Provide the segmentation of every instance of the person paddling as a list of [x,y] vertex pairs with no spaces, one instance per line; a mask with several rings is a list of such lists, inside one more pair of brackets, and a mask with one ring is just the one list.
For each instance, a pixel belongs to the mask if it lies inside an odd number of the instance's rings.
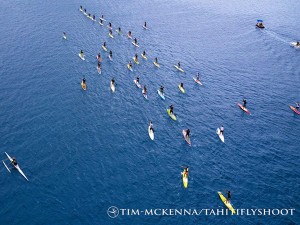
[[243,107],[246,108],[247,101],[245,100],[247,99],[243,99]]
[[223,124],[220,128],[220,134],[222,134],[223,136],[224,130]]
[[296,107],[295,107],[298,111],[300,106],[299,102],[296,102]]

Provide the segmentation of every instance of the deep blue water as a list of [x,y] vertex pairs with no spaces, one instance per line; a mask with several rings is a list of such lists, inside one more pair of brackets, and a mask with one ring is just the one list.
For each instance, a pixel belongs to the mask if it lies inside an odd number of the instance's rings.
[[[209,1],[183,0],[169,1],[69,1],[18,1],[1,1],[1,36],[0,71],[2,86],[0,97],[1,141],[1,156],[5,158],[4,151],[16,156],[22,169],[30,181],[26,182],[16,170],[9,174],[3,166],[0,171],[0,224],[194,224],[299,224],[300,192],[299,146],[300,116],[292,113],[288,106],[300,100],[300,51],[290,46],[290,42],[300,39],[300,25],[299,20],[300,4],[299,0],[279,1]],[[122,208],[208,208],[221,209],[225,207],[219,198],[217,191],[231,190],[234,208],[296,208],[295,216],[262,217],[254,216],[182,216],[167,217],[123,216],[111,220],[105,211],[112,205]],[[130,29],[142,47],[136,49],[125,36],[118,36],[114,31],[115,39],[108,38],[108,29],[86,18],[78,9],[81,4],[98,18],[103,14],[116,30],[119,25],[124,33]],[[133,74],[125,66],[136,52],[140,55],[143,50],[147,51],[148,61],[140,59],[141,65],[135,66]],[[180,173],[184,164],[190,167],[189,188],[183,189]],[[137,75],[148,88],[147,102],[132,81]],[[188,146],[182,138],[181,129],[191,128],[192,146]],[[165,112],[170,103],[174,105],[178,118],[177,122],[172,121]],[[114,61],[110,63],[101,47],[104,40],[113,52]],[[103,58],[102,75],[97,74],[95,56],[100,51]],[[236,104],[246,97],[251,116],[242,112]],[[223,124],[225,128],[225,144],[221,143],[214,130]],[[147,130],[149,120],[153,121],[155,132],[155,142],[150,141]],[[156,92],[161,84],[165,86],[167,101],[161,101]],[[200,71],[203,86],[197,86],[191,77]],[[260,30],[254,26],[257,19],[264,19],[266,30]],[[116,92],[112,94],[108,88],[112,76],[116,81]],[[185,73],[178,73],[172,65],[180,61]],[[83,76],[87,78],[87,92],[82,91],[80,83]],[[182,95],[176,87],[180,82],[184,83],[187,93]],[[154,68],[152,62],[155,57],[159,58],[161,69]],[[87,61],[81,61],[77,55],[83,48]],[[142,30],[143,21],[148,21],[149,30]],[[62,40],[62,31],[68,32],[68,40]]]

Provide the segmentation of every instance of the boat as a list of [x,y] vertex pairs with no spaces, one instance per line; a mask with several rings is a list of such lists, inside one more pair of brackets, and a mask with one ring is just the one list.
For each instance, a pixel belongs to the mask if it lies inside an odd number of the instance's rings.
[[[25,174],[23,172],[20,168],[18,164],[16,165],[15,165],[12,163],[13,159],[5,152],[6,155],[10,162],[18,171],[27,181],[29,181]],[[10,172],[10,170],[7,166],[4,161],[2,161],[8,171]]]
[[226,197],[220,192],[218,192],[219,196],[221,200],[225,205],[232,213],[232,214],[236,214],[236,211],[235,210],[229,201],[227,201]]

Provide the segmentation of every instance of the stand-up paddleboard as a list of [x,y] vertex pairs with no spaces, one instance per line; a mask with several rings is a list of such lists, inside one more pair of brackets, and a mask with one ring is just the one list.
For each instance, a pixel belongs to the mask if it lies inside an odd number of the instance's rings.
[[84,55],[79,53],[78,55],[84,62],[85,58]]
[[105,25],[99,21],[98,23],[102,26]]
[[186,134],[186,130],[182,130],[183,137],[186,142],[190,145],[191,145],[191,143],[190,136],[189,138]]
[[181,172],[182,176],[182,180],[184,188],[187,188],[188,186],[188,174],[187,176],[186,172]]
[[109,30],[112,30],[112,26],[111,28],[108,24],[107,27]]
[[184,88],[180,86],[180,83],[178,86],[179,90],[183,93],[185,93],[185,89]]
[[298,110],[294,107],[290,105],[291,110],[295,112],[296,114],[300,115],[300,111]]
[[134,57],[132,58],[135,63],[138,64],[139,64],[139,61]]
[[132,39],[132,36],[127,34],[128,39]]
[[107,48],[106,47],[102,45],[103,50],[106,51],[107,51]]
[[163,93],[159,90],[157,90],[158,94],[160,97],[160,99],[161,97],[164,101],[165,99],[164,93]]
[[112,61],[113,61],[113,57],[112,59],[111,55],[108,55],[109,60]]
[[117,35],[122,35],[122,32],[117,29],[116,32],[119,34]]
[[63,39],[67,40],[66,39],[68,38],[64,35],[63,34]]
[[158,63],[154,62],[153,63],[156,67],[160,68],[160,65]]
[[137,47],[141,47],[139,45],[133,42],[132,43],[133,45]]
[[142,58],[144,58],[146,61],[147,59],[146,55],[141,54]]
[[175,68],[181,72],[184,72],[184,70],[176,65],[174,65]]
[[102,62],[102,58],[97,55],[96,58],[98,62]]
[[297,42],[291,42],[290,45],[296,48],[300,48],[300,45],[297,45]]
[[101,74],[101,67],[98,67],[97,65],[97,70],[98,74]]
[[114,36],[110,33],[109,32],[109,37],[112,38],[114,38]]
[[128,64],[127,63],[127,67],[132,73],[133,71],[132,66],[131,66]]
[[143,89],[142,91],[143,97],[146,99],[148,99],[147,95],[146,91],[145,93]]
[[86,83],[82,83],[84,82],[82,80],[81,85],[82,89],[85,91],[87,87]]
[[193,79],[197,84],[202,85],[203,85],[200,80],[199,80],[195,77],[193,77]]
[[151,140],[154,140],[154,133],[153,129],[149,129],[151,128],[149,124],[148,129],[148,133]]
[[101,17],[102,22],[103,21],[107,21],[105,19]]
[[86,16],[89,15],[85,12],[82,13]]
[[167,109],[167,112],[168,114],[171,118],[171,120],[172,118],[175,122],[177,119],[174,113],[170,113],[170,109]]
[[134,80],[134,84],[135,83],[137,87],[141,89],[142,88],[141,84],[136,81],[138,80]]
[[248,114],[250,115],[250,111],[241,104],[239,103],[237,103],[237,104],[241,110],[242,110]]
[[220,128],[219,127],[216,131],[216,132],[223,143],[224,143],[224,135],[220,132]]
[[115,92],[115,84],[112,83],[112,80],[110,83],[110,88],[112,92]]
[[235,210],[229,201],[227,201],[226,197],[220,192],[218,192],[219,196],[221,200],[225,205],[232,213],[233,214],[237,213],[235,211]]
[[79,8],[80,11],[83,12],[83,9]]

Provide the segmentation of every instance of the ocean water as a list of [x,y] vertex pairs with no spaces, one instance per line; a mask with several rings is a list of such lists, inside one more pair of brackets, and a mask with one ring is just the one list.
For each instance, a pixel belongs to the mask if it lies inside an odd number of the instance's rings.
[[[0,97],[1,141],[1,154],[3,160],[5,151],[17,158],[20,166],[29,179],[27,183],[15,169],[10,175],[3,166],[0,170],[0,224],[158,224],[300,224],[300,191],[299,146],[300,116],[293,113],[288,107],[300,99],[300,51],[290,46],[290,42],[300,39],[300,25],[299,20],[300,2],[296,0],[282,1],[275,0],[225,1],[168,0],[164,1],[76,1],[2,1],[1,6],[0,71],[2,86]],[[193,208],[226,209],[216,192],[232,192],[232,203],[235,208],[295,208],[295,214],[286,216],[120,216],[114,219],[107,216],[107,209],[112,205],[120,209]],[[140,54],[144,49],[148,54],[148,62],[140,59],[141,65],[133,65],[134,73],[127,70],[126,65],[136,53]],[[78,10],[81,5],[98,18],[103,14],[107,20],[104,27],[88,19]],[[139,75],[141,83],[148,87],[148,101],[144,98],[132,81]],[[183,188],[180,174],[184,165],[188,165],[190,169],[188,189]],[[250,116],[241,111],[236,104],[247,97]],[[167,116],[166,109],[172,103],[179,121],[174,122]],[[191,147],[183,141],[181,130],[191,128]],[[138,40],[140,48],[135,48],[125,36],[129,29]],[[113,52],[113,62],[109,61],[101,46],[104,41]],[[215,131],[222,124],[225,128],[225,143],[221,143]],[[150,140],[147,130],[150,119],[154,123],[155,141]],[[96,56],[99,51],[103,58],[101,75],[97,74]],[[166,101],[161,100],[156,92],[161,84],[165,87]],[[109,38],[106,25],[110,21],[113,25],[115,39]],[[264,19],[266,30],[255,29],[256,19]],[[110,93],[109,84],[113,76],[116,81],[116,93]],[[203,86],[196,85],[192,78],[199,71]],[[172,66],[180,61],[186,73],[180,73]],[[84,76],[87,81],[87,91],[81,90],[80,83]],[[184,83],[186,94],[180,93],[177,86],[180,82]],[[162,67],[158,70],[152,63],[157,56]],[[78,53],[82,49],[86,56],[86,61],[79,60]],[[114,30],[120,25],[123,35],[119,37]],[[145,20],[148,24],[149,30],[141,28]],[[63,40],[62,31],[67,33],[69,39]]]

